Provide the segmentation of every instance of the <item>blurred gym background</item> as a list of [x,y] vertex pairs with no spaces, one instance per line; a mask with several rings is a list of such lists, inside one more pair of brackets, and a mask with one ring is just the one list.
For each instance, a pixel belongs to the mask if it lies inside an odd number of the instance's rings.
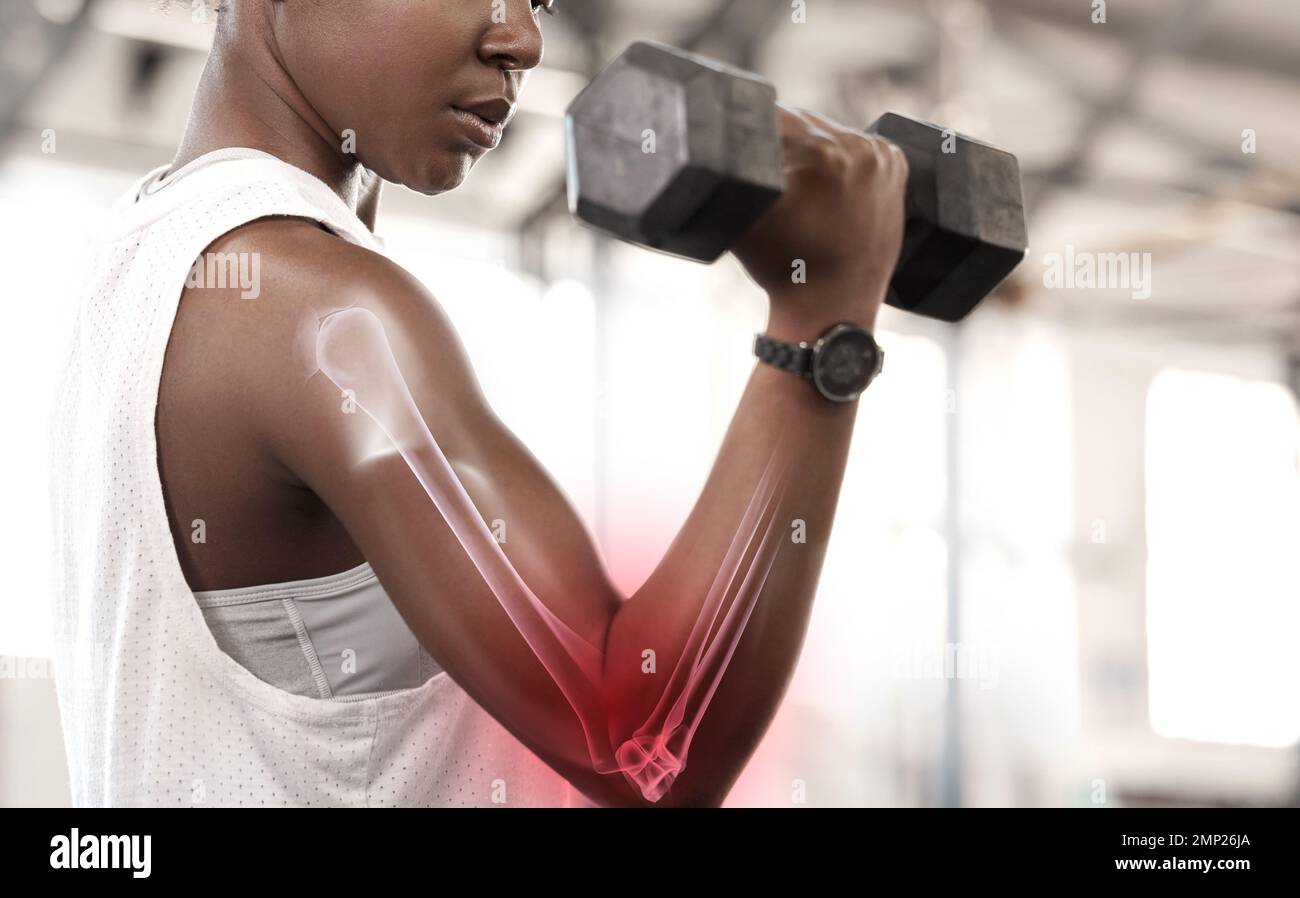
[[[807,645],[780,715],[728,803],[741,806],[1294,805],[1300,802],[1300,661],[1300,423],[1300,7],[1291,0],[934,0],[559,0],[557,18],[544,20],[548,54],[503,145],[454,193],[433,199],[386,187],[378,228],[396,258],[432,286],[460,329],[494,406],[563,484],[594,531],[618,584],[630,592],[646,577],[696,499],[751,367],[751,336],[764,325],[764,300],[730,259],[708,269],[607,242],[573,223],[564,204],[562,111],[587,80],[634,38],[659,39],[759,71],[777,82],[782,99],[863,127],[886,109],[940,122],[1014,151],[1022,163],[1032,250],[1014,278],[960,327],[884,312],[885,376],[866,394]],[[76,291],[81,240],[128,183],[172,159],[211,37],[214,0],[0,0],[0,249],[4,264],[5,495],[0,512],[0,805],[60,805],[69,801],[55,694],[49,670],[45,417]],[[1131,252],[1151,261],[1149,291],[1126,284],[1064,290],[1048,277],[1054,257]],[[540,354],[538,334],[574,347],[568,358]],[[650,532],[661,542],[652,554],[629,542]]]

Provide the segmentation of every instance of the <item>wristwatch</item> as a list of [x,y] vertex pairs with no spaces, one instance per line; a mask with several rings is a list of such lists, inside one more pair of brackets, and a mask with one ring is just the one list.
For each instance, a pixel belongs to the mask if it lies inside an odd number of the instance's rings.
[[796,345],[780,341],[761,334],[755,335],[754,354],[762,362],[811,380],[818,392],[829,401],[843,403],[856,401],[883,369],[884,353],[870,332],[859,326],[849,323],[840,323],[832,326],[811,344],[805,341]]

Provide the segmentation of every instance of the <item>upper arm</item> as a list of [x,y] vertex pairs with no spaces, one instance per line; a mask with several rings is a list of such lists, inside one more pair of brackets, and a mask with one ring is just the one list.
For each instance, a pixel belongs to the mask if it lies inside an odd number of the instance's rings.
[[336,311],[357,306],[372,312],[382,324],[396,366],[425,424],[485,523],[505,521],[507,537],[500,547],[526,584],[553,613],[594,646],[601,646],[619,598],[585,526],[552,478],[488,406],[450,321],[421,284],[389,260],[304,225],[236,235],[235,240],[252,240],[263,255],[262,326],[250,330],[244,389],[268,451],[290,475],[317,494],[345,527],[420,642],[473,698],[540,756],[590,794],[603,788],[602,778],[592,774],[579,719],[504,610],[420,480],[373,419],[357,410],[315,362],[315,343],[320,321]]

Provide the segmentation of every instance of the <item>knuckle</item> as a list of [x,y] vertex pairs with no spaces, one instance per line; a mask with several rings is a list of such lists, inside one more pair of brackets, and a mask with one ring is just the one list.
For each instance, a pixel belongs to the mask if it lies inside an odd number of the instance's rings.
[[905,154],[901,148],[894,142],[878,135],[866,135],[864,141],[864,152],[870,160],[869,164],[874,168],[879,169],[883,174],[896,177],[905,180],[909,172],[908,162]]
[[832,142],[826,152],[824,158],[829,169],[838,177],[846,177],[855,167],[855,161],[850,153],[841,146]]
[[849,160],[849,154],[841,144],[831,136],[819,136],[813,137],[813,150],[822,165],[838,170],[847,167]]
[[855,148],[854,155],[856,167],[865,174],[873,175],[886,169],[886,158],[882,157],[871,145],[858,144]]
[[875,134],[867,133],[863,135],[864,141],[869,145],[873,153],[881,157],[888,157],[897,147],[892,141],[885,137]]
[[854,156],[862,162],[873,167],[887,158],[887,153],[884,149],[880,140],[869,134],[850,134],[851,145]]

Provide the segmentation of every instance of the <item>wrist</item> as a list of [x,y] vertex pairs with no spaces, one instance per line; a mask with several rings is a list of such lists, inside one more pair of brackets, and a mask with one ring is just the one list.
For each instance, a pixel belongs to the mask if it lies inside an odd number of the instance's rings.
[[817,286],[792,284],[778,291],[768,291],[767,336],[787,342],[811,341],[835,324],[847,322],[874,333],[878,314],[888,288],[888,281],[855,279],[851,282]]
[[775,301],[770,307],[764,333],[774,339],[796,344],[802,341],[811,342],[833,326],[840,323],[854,324],[874,334],[879,305],[862,303],[850,306],[820,306],[810,309],[789,309],[780,307]]

